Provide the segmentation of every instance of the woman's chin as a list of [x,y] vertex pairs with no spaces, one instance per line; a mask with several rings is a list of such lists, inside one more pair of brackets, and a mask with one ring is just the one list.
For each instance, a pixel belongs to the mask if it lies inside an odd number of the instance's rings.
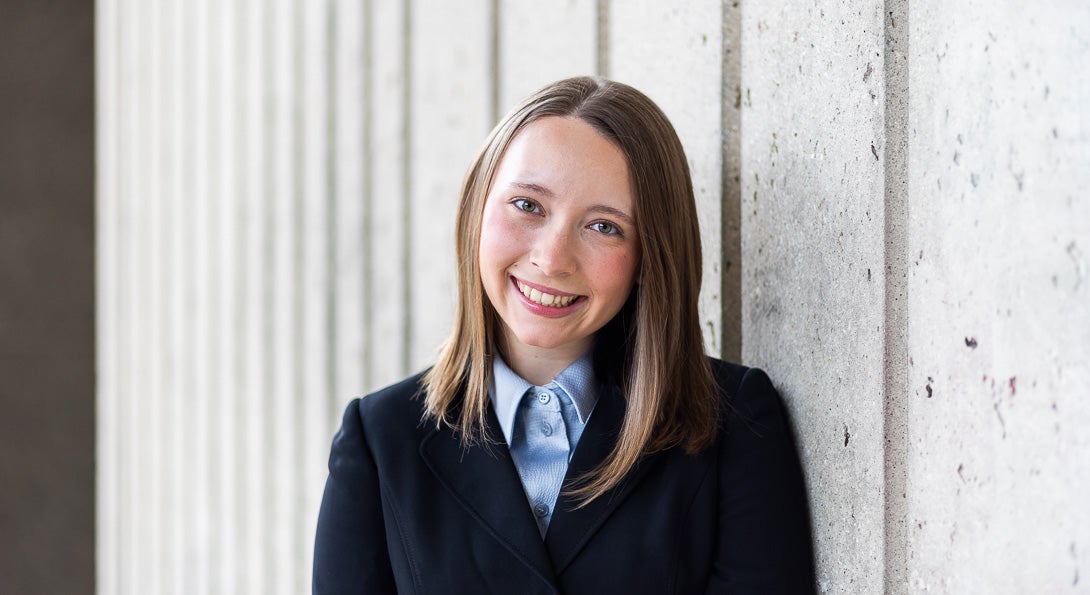
[[554,352],[559,355],[570,351],[577,351],[588,346],[591,341],[590,337],[557,336],[553,334],[527,332],[529,333],[512,333],[513,345],[508,346],[542,352]]

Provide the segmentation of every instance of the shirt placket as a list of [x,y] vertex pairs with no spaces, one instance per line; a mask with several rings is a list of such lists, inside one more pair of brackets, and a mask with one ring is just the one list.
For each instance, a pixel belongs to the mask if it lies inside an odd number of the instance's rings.
[[570,447],[558,394],[551,389],[533,386],[527,393],[523,400],[519,418],[523,443],[512,452],[524,483],[534,516],[543,535],[550,521],[560,485],[566,470]]

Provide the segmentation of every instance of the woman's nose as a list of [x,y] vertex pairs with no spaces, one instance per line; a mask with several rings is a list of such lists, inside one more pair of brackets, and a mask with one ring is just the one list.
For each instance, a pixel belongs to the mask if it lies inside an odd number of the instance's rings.
[[532,264],[547,276],[561,276],[573,273],[577,268],[578,259],[576,254],[575,239],[568,230],[550,229],[542,229],[535,239],[530,259]]

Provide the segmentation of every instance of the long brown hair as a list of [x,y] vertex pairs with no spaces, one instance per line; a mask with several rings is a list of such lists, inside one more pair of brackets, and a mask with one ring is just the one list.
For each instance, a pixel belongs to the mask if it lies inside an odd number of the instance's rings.
[[679,138],[661,109],[645,95],[630,86],[598,78],[576,77],[552,83],[523,100],[494,128],[469,169],[463,182],[456,223],[458,293],[456,321],[435,365],[424,377],[426,417],[455,430],[467,446],[484,439],[493,356],[500,321],[483,290],[478,261],[479,240],[483,208],[496,168],[511,140],[528,124],[545,117],[576,117],[618,146],[627,158],[634,191],[635,216],[642,249],[638,283],[620,313],[598,333],[596,355],[598,373],[619,386],[628,405],[614,451],[597,469],[581,479],[570,493],[587,503],[616,486],[643,455],[682,445],[688,454],[697,452],[714,442],[719,410],[717,390],[704,350],[697,305],[701,279],[701,243],[689,167]]

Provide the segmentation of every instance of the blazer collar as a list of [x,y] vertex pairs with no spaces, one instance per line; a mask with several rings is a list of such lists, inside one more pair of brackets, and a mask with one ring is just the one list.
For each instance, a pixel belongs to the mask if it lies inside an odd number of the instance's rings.
[[443,426],[432,431],[421,442],[420,453],[428,467],[461,506],[488,532],[547,583],[557,590],[554,570],[534,520],[516,469],[506,446],[498,432],[499,422],[490,406],[487,412],[488,429],[485,433],[492,442],[464,447],[457,436],[449,427]]
[[[563,488],[558,499],[545,539],[545,544],[557,575],[562,573],[644,476],[657,456],[653,456],[649,459],[641,460],[616,487],[582,507],[578,509],[579,501],[567,495]],[[597,468],[613,450],[623,421],[626,405],[620,389],[614,386],[603,386],[598,403],[586,427],[567,470],[563,487],[568,488],[580,478]]]
[[[498,430],[500,423],[490,406],[487,412],[488,433],[494,442],[464,448],[455,433],[445,426],[432,431],[421,441],[420,454],[430,469],[461,506],[495,538],[551,586],[557,588],[556,576],[569,565],[650,468],[657,455],[641,461],[619,485],[582,508],[562,490],[543,543],[531,512],[517,471]],[[564,482],[565,487],[594,469],[609,455],[615,445],[625,410],[625,402],[618,387],[604,386],[571,461]]]

